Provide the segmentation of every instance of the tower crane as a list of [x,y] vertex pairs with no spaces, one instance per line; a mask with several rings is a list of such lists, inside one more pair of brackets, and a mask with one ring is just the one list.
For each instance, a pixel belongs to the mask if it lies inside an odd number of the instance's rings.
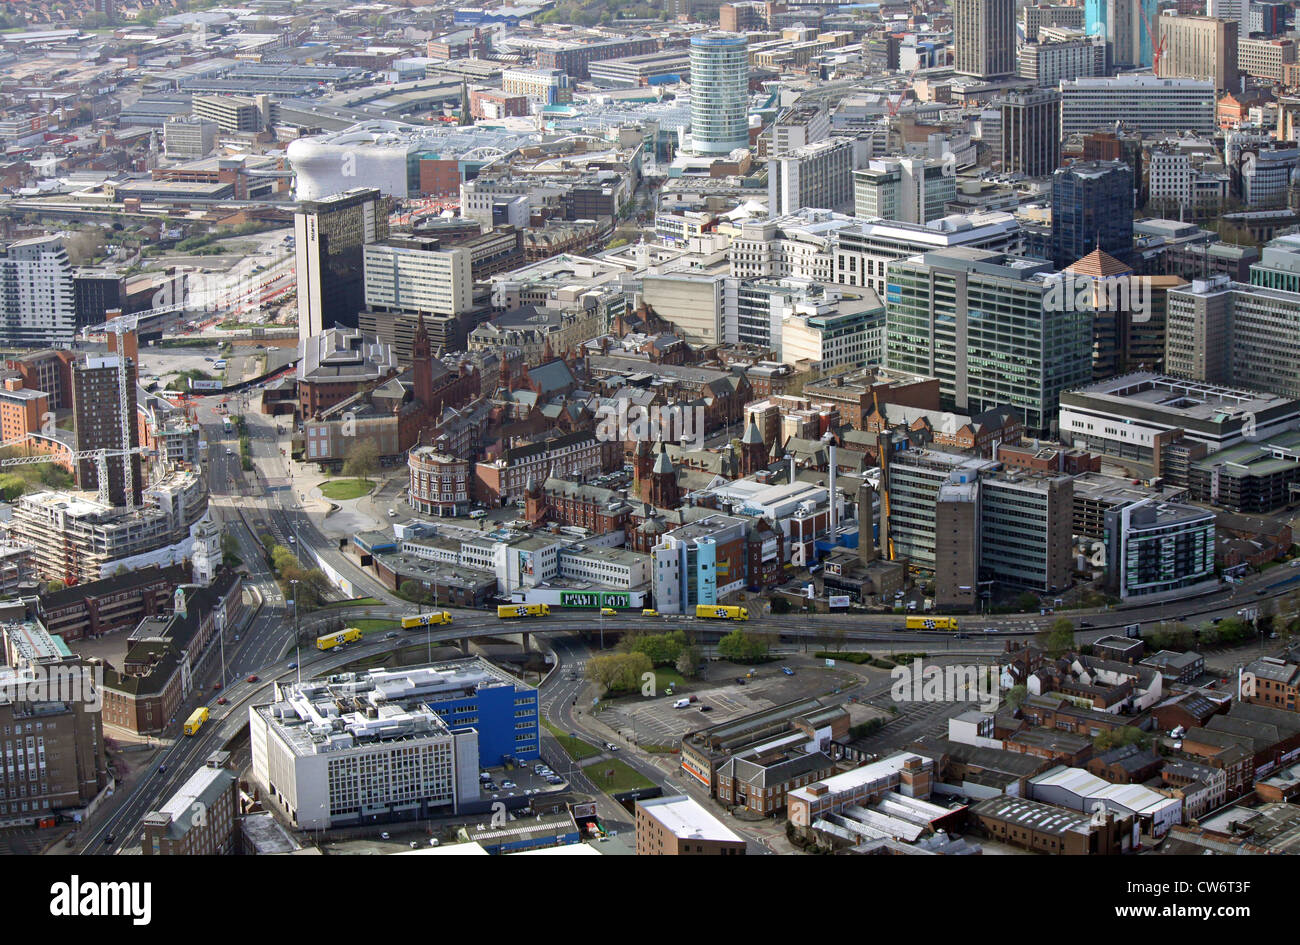
[[[70,452],[70,458],[73,463],[87,459],[93,459],[96,464],[98,476],[98,498],[101,504],[110,505],[107,460],[111,458],[128,457],[150,453],[149,449],[137,446],[124,450],[113,450],[99,449]],[[26,456],[0,459],[0,467],[40,464],[50,462],[55,458],[49,454],[34,454]],[[126,501],[128,507],[135,507],[133,491],[127,490]],[[15,445],[22,440],[15,440],[0,445],[5,446]],[[127,461],[126,466],[131,466]]]
[[[1153,75],[1159,76],[1159,69],[1160,61],[1164,52],[1167,37],[1163,35],[1157,35],[1147,14],[1145,4],[1139,0],[1138,7],[1142,22],[1145,27],[1152,46],[1153,54]],[[1140,57],[1140,36],[1139,38],[1139,59]]]
[[[109,451],[112,455],[123,457],[124,496],[128,507],[135,507],[134,490],[135,483],[134,468],[131,457],[138,454],[139,448],[135,454],[131,452],[131,434],[136,421],[135,412],[131,407],[129,386],[132,382],[129,374],[123,341],[125,332],[134,332],[138,326],[138,319],[131,316],[119,316],[109,321],[108,326],[116,336],[117,342],[118,368],[119,419],[122,449],[118,451]],[[101,471],[100,478],[101,497],[106,495],[105,477]]]

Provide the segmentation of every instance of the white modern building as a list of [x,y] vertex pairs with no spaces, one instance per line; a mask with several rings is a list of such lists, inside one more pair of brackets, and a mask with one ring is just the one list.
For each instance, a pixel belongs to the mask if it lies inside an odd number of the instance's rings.
[[794,213],[805,207],[825,208],[846,213],[853,205],[854,144],[850,139],[841,137],[821,141],[800,147],[768,160],[769,212],[772,216]]
[[881,219],[923,225],[944,216],[946,203],[956,198],[956,164],[941,159],[901,158],[871,160],[867,167],[854,172],[854,216],[864,219]]
[[364,247],[365,304],[368,308],[435,315],[458,315],[472,306],[471,252],[463,248],[439,249],[425,241],[391,239],[381,243],[371,243]]
[[74,339],[76,330],[73,269],[60,235],[51,235],[17,241],[0,249],[0,346],[21,348],[68,347]]
[[298,829],[311,830],[383,819],[420,818],[459,813],[462,804],[479,800],[479,734],[471,724],[457,724],[454,730],[428,703],[444,697],[448,674],[434,665],[400,670],[345,674],[278,687],[274,703],[249,707],[253,777]]
[[1112,77],[1084,77],[1061,81],[1061,139],[1073,134],[1114,130],[1117,125],[1149,135],[1182,135],[1185,131],[1212,132],[1217,128],[1215,85],[1213,81],[1185,78],[1166,78],[1140,74],[1125,74]]
[[883,219],[857,223],[836,231],[833,250],[834,282],[844,285],[871,287],[883,299],[886,293],[886,268],[889,263],[930,252],[958,247],[968,247],[1018,255],[1023,251],[1024,235],[1019,223],[1013,215],[998,210],[965,215],[944,216],[925,225],[904,223]]

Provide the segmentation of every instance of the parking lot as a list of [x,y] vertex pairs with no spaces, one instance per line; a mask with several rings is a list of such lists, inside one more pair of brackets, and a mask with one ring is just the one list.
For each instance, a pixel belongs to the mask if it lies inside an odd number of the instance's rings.
[[[790,676],[785,675],[778,664],[770,664],[757,669],[753,678],[745,677],[751,668],[722,662],[710,662],[707,666],[707,679],[682,688],[670,695],[662,694],[649,698],[638,697],[619,699],[597,716],[601,722],[638,744],[665,745],[676,743],[685,733],[732,720],[787,702],[832,693],[837,689],[847,689],[861,681],[854,672],[815,665],[799,665]],[[682,699],[692,697],[697,700],[685,708],[674,707]],[[736,679],[747,678],[743,686]]]
[[545,763],[538,759],[527,762],[525,766],[485,768],[479,770],[491,775],[493,780],[489,783],[480,780],[480,800],[498,800],[510,797],[516,797],[553,791],[564,791],[567,787],[567,782],[563,782],[565,771],[556,771],[555,775],[563,781],[559,784],[550,784],[543,775],[535,773],[534,766]]

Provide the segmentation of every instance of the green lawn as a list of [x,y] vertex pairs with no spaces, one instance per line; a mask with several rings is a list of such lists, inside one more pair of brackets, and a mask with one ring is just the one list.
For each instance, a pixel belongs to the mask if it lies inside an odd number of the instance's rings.
[[665,689],[670,688],[679,689],[684,686],[687,682],[683,676],[672,667],[659,667],[652,670],[655,680],[657,695],[662,695]]
[[593,784],[611,794],[628,791],[652,788],[653,784],[621,760],[613,759],[604,759],[584,767],[582,772]]
[[355,499],[367,494],[372,490],[374,484],[358,479],[341,479],[322,483],[320,487],[322,494],[327,498],[337,500],[346,500]]
[[558,728],[544,718],[541,723],[556,739],[571,758],[578,761],[601,754],[599,749],[583,740],[574,738]]
[[373,618],[371,619],[361,619],[350,621],[347,625],[359,629],[365,634],[392,631],[400,628],[400,621]]
[[324,605],[324,608],[336,608],[360,606],[381,606],[383,602],[373,597],[362,597],[339,601],[330,602]]

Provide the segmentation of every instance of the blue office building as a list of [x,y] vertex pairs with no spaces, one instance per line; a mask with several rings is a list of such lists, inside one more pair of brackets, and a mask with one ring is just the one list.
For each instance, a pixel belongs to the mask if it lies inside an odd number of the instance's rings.
[[1122,161],[1078,162],[1055,171],[1052,183],[1052,258],[1058,269],[1070,265],[1097,248],[1125,263],[1131,258],[1133,247],[1134,176],[1129,165]]
[[1154,24],[1158,15],[1158,0],[1085,0],[1085,30],[1088,35],[1103,35],[1108,43],[1108,64],[1115,67],[1151,67],[1153,63],[1153,49],[1152,40],[1143,18]]
[[440,677],[435,696],[425,698],[426,704],[453,730],[475,729],[478,734],[479,765],[483,767],[498,767],[508,758],[526,762],[540,757],[540,741],[537,690],[481,658],[471,658],[434,664],[432,668]]

